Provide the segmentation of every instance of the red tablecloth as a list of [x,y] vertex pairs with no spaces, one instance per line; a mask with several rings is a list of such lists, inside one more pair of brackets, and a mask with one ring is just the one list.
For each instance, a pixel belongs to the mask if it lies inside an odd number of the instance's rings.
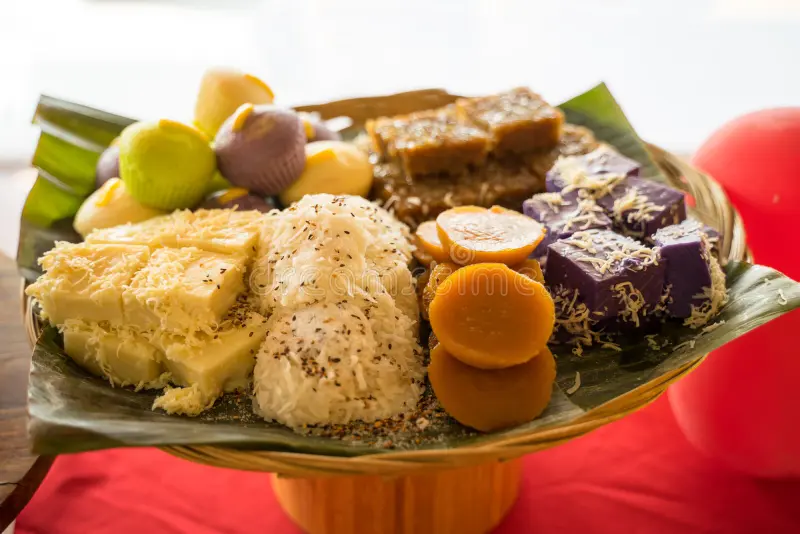
[[[692,449],[679,430],[665,397],[658,402],[634,415],[563,446],[528,457],[525,461],[525,477],[520,499],[496,533],[658,533],[800,533],[800,481],[760,481],[727,470]],[[106,533],[123,534],[299,533],[279,507],[270,488],[269,476],[195,465],[150,448],[82,454],[60,457],[32,501],[17,520],[18,534]]]

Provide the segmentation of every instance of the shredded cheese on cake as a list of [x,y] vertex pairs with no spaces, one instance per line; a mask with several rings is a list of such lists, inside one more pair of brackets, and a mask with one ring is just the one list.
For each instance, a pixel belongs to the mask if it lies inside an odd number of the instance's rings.
[[129,283],[132,275],[147,261],[149,254],[143,247],[119,245],[94,245],[83,243],[56,242],[55,247],[46,253],[37,261],[47,273],[28,288],[28,294],[36,293],[40,287],[47,290],[87,291],[91,294],[101,291],[121,287]]
[[180,210],[139,223],[122,225],[115,227],[95,230],[86,237],[87,243],[111,243],[144,245],[154,249],[162,247],[196,247],[209,252],[243,254],[251,257],[255,251],[254,247],[264,226],[268,225],[278,211],[274,210],[266,215],[256,211],[239,211],[231,209],[224,210]]
[[154,251],[148,264],[138,272],[123,293],[124,308],[127,322],[145,329],[159,329],[181,333],[203,332],[211,335],[222,318],[245,288],[244,279],[246,257],[207,252],[193,247],[177,249],[162,248]]
[[178,414],[190,416],[196,416],[209,409],[213,406],[217,399],[218,395],[210,395],[206,392],[202,391],[197,384],[187,387],[166,387],[161,395],[156,398],[151,409],[161,409],[170,414]]
[[639,290],[635,288],[631,282],[627,281],[612,286],[612,289],[624,307],[623,311],[618,315],[622,320],[632,322],[636,327],[640,327],[639,313],[642,312],[645,302],[642,294]]
[[132,386],[137,391],[144,389],[162,389],[168,382],[171,375],[163,370],[163,353],[149,342],[148,338],[132,328],[73,319],[68,319],[59,329],[63,336],[65,351],[74,361],[92,373],[106,378],[112,386]]
[[668,307],[674,300],[671,294],[672,290],[672,284],[667,284],[664,288],[661,296],[658,303],[654,306],[653,311],[654,314],[662,314],[667,312]]
[[565,199],[561,193],[553,192],[542,193],[534,195],[533,199],[540,200],[546,204],[549,209],[555,213],[559,213],[562,207],[571,205],[571,203]]
[[612,213],[615,220],[619,223],[624,221],[629,224],[647,222],[654,219],[654,213],[658,213],[664,210],[664,206],[654,204],[646,195],[642,193],[635,187],[631,187],[625,194],[614,201],[612,208]]
[[581,377],[580,372],[576,372],[574,385],[569,388],[564,392],[568,395],[571,395],[578,391],[578,390],[581,386]]
[[692,304],[690,317],[686,318],[683,324],[692,328],[698,328],[707,324],[719,311],[728,302],[728,292],[726,286],[725,275],[715,257],[709,257],[709,266],[711,278],[711,287],[703,287],[703,292],[692,297],[695,299],[701,299],[704,301],[699,306]]
[[577,230],[582,231],[597,226],[602,226],[603,222],[598,216],[604,216],[604,210],[592,200],[588,199],[580,199],[577,208],[564,223],[563,230],[567,232],[572,230],[574,226]]
[[585,162],[585,156],[561,156],[555,163],[551,172],[557,173],[564,185],[560,193],[565,194],[578,189],[580,195],[586,198],[597,199],[607,195],[626,178],[626,174],[613,173],[589,174]]
[[[570,237],[561,241],[584,251],[588,254],[581,254],[574,258],[575,261],[590,263],[596,271],[602,274],[609,272],[617,272],[625,268],[636,271],[640,271],[651,265],[658,265],[658,251],[647,247],[632,239],[615,234],[609,231],[587,230],[575,233]],[[598,253],[601,257],[588,255]]]
[[[551,339],[551,343],[557,343],[559,334],[566,334],[567,338],[566,342],[573,345],[572,353],[577,356],[582,356],[584,347],[589,347],[596,344],[604,348],[620,351],[621,347],[615,343],[611,336],[593,329],[597,323],[585,303],[578,302],[579,291],[575,289],[569,289],[559,286],[551,292],[556,309],[555,328]],[[602,315],[602,313],[594,312],[595,314]]]
[[26,288],[26,294],[36,298],[42,308],[43,316],[57,326],[69,319],[105,320],[122,322],[122,295],[137,271],[145,265],[150,255],[148,249],[140,246],[57,242],[55,247],[38,260],[46,272],[38,280]]

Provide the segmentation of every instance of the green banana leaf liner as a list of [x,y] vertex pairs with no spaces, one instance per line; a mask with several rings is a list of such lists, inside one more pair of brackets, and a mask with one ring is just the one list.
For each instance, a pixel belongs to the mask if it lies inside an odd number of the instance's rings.
[[[284,426],[263,421],[252,413],[250,397],[245,394],[226,394],[212,409],[196,418],[168,415],[150,409],[157,393],[110,387],[109,382],[86,373],[64,354],[59,333],[53,327],[45,326],[33,352],[29,388],[30,436],[35,453],[56,454],[128,446],[193,445],[204,444],[242,448],[341,456],[392,453],[359,441],[348,441],[296,433]],[[708,330],[693,330],[676,321],[667,323],[649,342],[641,333],[615,339],[622,351],[587,347],[582,356],[575,356],[567,345],[552,346],[559,368],[552,401],[540,418],[510,430],[488,434],[472,432],[447,417],[425,429],[393,435],[395,449],[453,448],[481,444],[571,422],[591,410],[669,372],[696,361],[709,352],[775,318],[800,307],[800,284],[772,269],[743,262],[728,262],[725,268],[730,299]],[[41,135],[32,163],[40,172],[23,209],[17,262],[21,273],[29,282],[42,273],[36,260],[58,240],[77,241],[81,238],[72,230],[72,217],[94,187],[95,164],[100,154],[118,133],[134,120],[43,95],[33,121],[41,127]],[[560,105],[569,122],[591,128],[599,140],[606,142],[642,165],[642,175],[653,180],[667,182],[606,86],[602,84]],[[344,132],[347,138],[358,134],[365,118],[429,108],[448,103],[455,98],[443,91],[432,90],[325,104],[329,114],[352,117],[354,125]],[[582,386],[572,392],[578,372]]]

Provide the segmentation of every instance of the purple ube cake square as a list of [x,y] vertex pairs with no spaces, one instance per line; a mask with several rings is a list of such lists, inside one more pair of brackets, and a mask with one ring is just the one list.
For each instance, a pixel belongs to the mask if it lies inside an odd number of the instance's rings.
[[695,220],[686,220],[680,224],[668,226],[657,231],[653,236],[654,246],[659,247],[661,256],[667,261],[665,276],[665,284],[669,291],[667,305],[668,313],[674,317],[687,318],[692,314],[692,305],[699,308],[709,298],[704,295],[704,288],[712,288],[712,247],[706,228],[718,235],[714,230]]
[[547,231],[545,238],[538,244],[531,256],[537,258],[547,255],[547,246],[559,239],[567,238],[576,232],[591,229],[611,229],[612,221],[605,214],[602,208],[590,199],[571,198],[566,199],[559,193],[541,193],[534,196],[523,203],[523,213],[543,224]]
[[686,219],[686,211],[684,193],[680,191],[650,180],[632,177],[614,188],[607,194],[596,201],[613,220],[616,227],[625,234],[632,237],[643,239],[647,239],[661,228],[680,223]]
[[638,176],[640,167],[638,163],[621,155],[608,145],[604,145],[585,155],[561,157],[556,162],[550,171],[546,174],[546,192],[562,192],[566,195],[573,192],[575,197],[581,190],[583,196],[594,198],[602,196],[629,177]]
[[657,251],[629,238],[607,230],[588,230],[575,233],[568,238],[559,240],[548,247],[545,281],[548,286],[560,292],[577,292],[576,300],[587,306],[592,322],[616,317],[637,327],[645,315],[659,304],[664,286],[665,263],[661,259]]

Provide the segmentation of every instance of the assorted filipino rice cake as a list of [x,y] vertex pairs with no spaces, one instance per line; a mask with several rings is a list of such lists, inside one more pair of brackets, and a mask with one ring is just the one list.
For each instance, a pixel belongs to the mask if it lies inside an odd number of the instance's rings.
[[576,352],[598,340],[597,332],[609,333],[673,318],[683,319],[686,325],[696,328],[706,325],[727,300],[724,275],[715,256],[719,233],[697,221],[688,219],[683,192],[653,181],[640,178],[638,164],[616,153],[612,148],[605,146],[587,155],[565,157],[558,160],[547,176],[547,192],[535,195],[523,204],[524,213],[547,226],[548,237],[533,253],[545,263],[545,280],[558,303],[559,315],[556,337],[576,343]]
[[[683,192],[641,177],[639,164],[597,141],[590,130],[566,123],[564,114],[529,89],[519,88],[486,97],[460,98],[445,107],[370,120],[358,146],[339,140],[317,141],[325,126],[293,111],[273,108],[271,89],[255,78],[226,73],[227,100],[213,103],[213,92],[203,91],[196,122],[208,131],[177,123],[136,124],[123,134],[121,178],[107,182],[85,201],[80,222],[83,243],[59,243],[39,260],[45,273],[25,291],[39,302],[40,315],[62,334],[65,354],[81,367],[117,387],[157,391],[152,408],[171,415],[197,416],[212,408],[225,393],[244,393],[254,415],[301,432],[358,440],[399,431],[422,431],[435,422],[453,422],[483,432],[507,429],[536,419],[547,409],[554,388],[557,360],[550,348],[566,342],[579,357],[588,346],[620,350],[617,336],[654,330],[668,320],[698,329],[712,321],[728,297],[718,258],[720,233],[688,217]],[[148,190],[148,169],[162,169],[164,154],[146,148],[186,138],[206,157],[214,150],[218,164],[189,169],[198,176],[189,192],[174,184]],[[194,161],[187,152],[183,162],[167,161],[174,174]],[[211,180],[220,185],[201,202],[182,201],[201,196]],[[372,445],[391,447],[391,439],[372,439]]]

